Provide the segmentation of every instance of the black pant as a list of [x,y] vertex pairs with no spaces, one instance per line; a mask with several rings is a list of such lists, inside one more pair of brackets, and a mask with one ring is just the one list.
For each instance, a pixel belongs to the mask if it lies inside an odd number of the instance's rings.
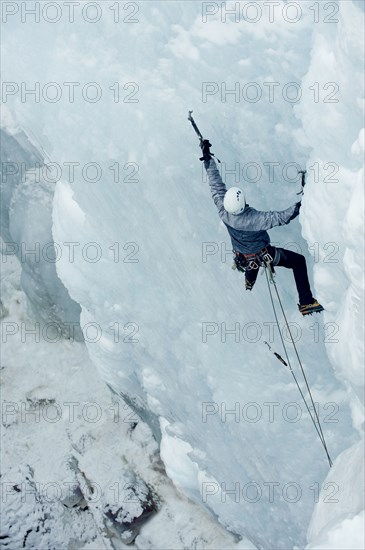
[[[286,249],[268,246],[267,249],[274,262],[273,266],[280,266],[293,269],[293,272],[298,293],[300,305],[304,305],[313,303],[314,299],[310,288],[305,257],[302,255]],[[259,269],[252,269],[245,272],[246,280],[253,284],[256,280]]]

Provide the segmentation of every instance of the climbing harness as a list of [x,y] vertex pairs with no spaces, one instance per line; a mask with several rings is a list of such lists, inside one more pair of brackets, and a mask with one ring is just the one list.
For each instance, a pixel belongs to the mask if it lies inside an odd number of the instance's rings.
[[[232,269],[235,269],[246,274],[245,281],[246,290],[252,290],[257,278],[259,267],[265,267],[266,264],[269,263],[274,274],[275,273],[274,266],[274,259],[266,247],[257,253],[249,254],[244,254],[240,252],[235,251],[234,262]],[[253,276],[252,279],[248,275],[249,273]]]

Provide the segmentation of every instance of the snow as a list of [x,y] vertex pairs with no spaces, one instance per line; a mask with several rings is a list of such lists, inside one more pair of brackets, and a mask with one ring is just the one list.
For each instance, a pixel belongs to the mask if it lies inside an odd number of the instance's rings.
[[[116,400],[101,380],[89,358],[84,343],[63,341],[54,343],[28,338],[22,341],[20,332],[2,345],[1,385],[2,391],[2,526],[2,548],[21,548],[25,536],[27,542],[24,547],[49,548],[79,548],[85,550],[98,550],[102,548],[159,548],[169,550],[184,547],[223,549],[246,548],[220,526],[202,509],[176,490],[166,475],[150,430],[121,400]],[[101,514],[98,505],[106,499],[111,504],[121,503],[126,513],[132,516],[140,512],[138,500],[129,492],[127,487],[144,487],[135,480],[135,475],[157,491],[160,499],[159,512],[144,524],[134,543],[127,546],[117,537],[111,538],[102,533]],[[25,310],[26,298],[19,285],[20,264],[13,258],[2,266],[2,296],[9,309],[6,322],[31,321]],[[70,459],[77,460],[81,469],[95,487],[94,508],[90,502],[88,511],[71,507],[80,501],[80,494],[72,490],[78,483],[70,466]],[[19,491],[13,488],[17,484]]]
[[[363,156],[359,145],[359,154],[353,148],[363,131],[360,118],[363,113],[360,100],[363,95],[363,80],[359,64],[359,44],[363,44],[363,34],[361,30],[361,17],[357,18],[357,8],[351,3],[340,5],[340,22],[336,42],[326,26],[315,32],[311,66],[303,83],[309,83],[315,74],[321,73],[331,82],[332,76],[341,88],[341,97],[338,103],[330,103],[319,113],[317,104],[316,117],[311,118],[305,101],[296,109],[303,121],[303,127],[313,151],[309,161],[323,165],[325,159],[335,159],[339,166],[339,173],[333,182],[320,187],[310,180],[303,204],[301,221],[305,238],[322,246],[327,242],[334,242],[339,250],[339,260],[316,265],[314,271],[314,277],[318,290],[318,298],[330,301],[330,308],[324,320],[343,326],[343,336],[341,345],[328,350],[329,356],[336,367],[346,373],[345,379],[352,385],[359,398],[363,400],[363,386],[364,380],[361,365],[363,361],[364,307],[363,287],[364,243],[363,217],[364,207],[363,176]],[[346,119],[335,130],[341,144],[340,150],[337,141],[328,139],[334,118]],[[330,68],[323,59],[322,51],[332,52],[334,60]],[[318,132],[316,124],[321,124],[322,131]],[[322,42],[320,50],[316,41]],[[315,220],[323,220],[318,225]]]
[[[317,504],[308,531],[309,541],[314,541],[307,548],[361,548],[364,522],[358,523],[363,515],[364,489],[365,485],[363,463],[363,440],[341,454],[326,479],[328,486],[327,497]],[[354,487],[358,488],[354,492]],[[327,512],[330,507],[330,513]]]
[[[66,400],[73,385],[75,400],[100,400],[107,410],[110,404],[105,382],[142,419],[131,433],[116,426],[109,414],[100,424],[66,430],[65,421],[43,427],[52,444],[39,451],[40,434],[14,422],[4,431],[9,442],[5,475],[30,476],[26,463],[34,470],[34,480],[66,476],[63,458],[86,437],[84,453],[79,459],[79,469],[104,486],[119,467],[122,478],[138,474],[166,503],[143,528],[135,543],[138,548],[226,547],[259,548],[350,548],[363,544],[361,526],[363,500],[359,480],[363,426],[364,243],[363,238],[363,10],[360,2],[338,2],[338,23],[313,23],[314,11],[303,1],[303,18],[295,24],[284,19],[285,2],[279,2],[275,24],[269,21],[267,5],[260,21],[253,24],[218,12],[203,23],[200,2],[140,2],[137,24],[114,24],[109,2],[103,2],[103,17],[92,26],[77,16],[72,25],[63,18],[56,24],[26,22],[14,16],[3,28],[5,80],[41,84],[41,101],[9,96],[2,125],[32,162],[36,156],[58,163],[63,173],[57,182],[11,179],[5,190],[3,240],[20,243],[53,241],[62,254],[56,263],[22,261],[21,283],[31,309],[14,305],[24,299],[15,276],[4,280],[4,306],[10,313],[2,321],[46,326],[51,319],[61,326],[78,318],[86,344],[65,340],[22,345],[20,331],[8,338],[3,359],[18,375],[5,374],[6,399]],[[309,171],[299,220],[270,232],[273,243],[300,250],[306,256],[314,294],[327,310],[322,316],[303,320],[298,314],[292,274],[278,268],[277,283],[289,321],[299,336],[297,344],[319,413],[334,466],[329,473],[324,452],[290,373],[268,351],[265,340],[282,355],[264,277],[259,277],[253,294],[244,293],[242,277],[231,271],[228,236],[217,215],[198,160],[198,143],[187,119],[188,109],[194,109],[194,116],[227,171],[239,163],[239,181],[227,174],[227,184],[242,184],[248,202],[259,209],[283,209],[298,200],[299,180],[290,181],[296,171],[286,163],[295,162]],[[87,520],[96,522],[95,537],[100,537],[101,507],[91,507],[90,516],[73,535],[89,547]],[[44,84],[58,81],[63,93],[59,102],[45,101]],[[99,102],[86,101],[81,94],[92,81],[103,91]],[[297,102],[285,101],[285,84],[300,83],[301,99]],[[244,84],[254,81],[263,94],[258,102],[249,101]],[[178,494],[164,474],[150,471],[158,452]],[[339,502],[327,504],[328,483],[339,484]],[[17,459],[10,448],[27,449],[19,471],[10,470]],[[69,102],[65,82],[79,82],[73,102]],[[257,182],[250,181],[249,162],[262,169]],[[17,43],[32,43],[20,58],[15,54]],[[29,357],[34,359],[25,379],[17,383]],[[203,250],[209,243],[213,252],[204,259]],[[271,179],[270,163],[279,162]],[[19,519],[31,512],[19,507]],[[203,96],[204,84],[215,93]],[[71,178],[68,163],[77,163]],[[323,101],[332,93],[338,102]],[[121,101],[115,101],[117,80]],[[51,297],[58,298],[55,315]],[[224,88],[236,91],[224,98]],[[54,526],[54,541],[59,535],[59,526]],[[226,535],[219,523],[236,536]]]

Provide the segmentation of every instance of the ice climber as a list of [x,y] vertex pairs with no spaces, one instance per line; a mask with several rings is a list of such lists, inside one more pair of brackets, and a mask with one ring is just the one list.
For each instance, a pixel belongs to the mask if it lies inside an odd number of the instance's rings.
[[213,199],[218,209],[219,215],[228,230],[232,243],[235,263],[238,270],[245,273],[246,290],[252,290],[256,280],[260,266],[269,260],[271,267],[280,266],[292,269],[299,297],[298,307],[303,316],[316,312],[320,312],[324,309],[313,296],[311,290],[307,272],[306,260],[302,255],[286,249],[270,246],[270,238],[267,232],[270,228],[287,224],[298,216],[301,205],[301,201],[282,211],[258,211],[246,204],[245,198],[242,190],[237,187],[232,187],[227,190],[210,151],[211,145],[208,140],[201,140],[202,158],[207,173]]

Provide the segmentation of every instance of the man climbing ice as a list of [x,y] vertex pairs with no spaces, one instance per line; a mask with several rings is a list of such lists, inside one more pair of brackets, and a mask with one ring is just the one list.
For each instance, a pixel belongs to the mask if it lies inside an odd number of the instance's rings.
[[324,309],[313,296],[310,287],[307,271],[306,261],[303,255],[281,248],[277,248],[270,245],[270,239],[267,230],[273,227],[287,224],[299,215],[301,201],[283,211],[258,211],[246,204],[244,195],[241,189],[234,187],[227,190],[210,151],[211,145],[208,140],[201,140],[202,158],[207,173],[213,199],[218,209],[219,215],[228,230],[232,243],[237,269],[245,273],[246,289],[251,291],[256,280],[260,266],[268,262],[272,266],[280,266],[292,269],[299,297],[298,309],[304,315],[320,312]]

